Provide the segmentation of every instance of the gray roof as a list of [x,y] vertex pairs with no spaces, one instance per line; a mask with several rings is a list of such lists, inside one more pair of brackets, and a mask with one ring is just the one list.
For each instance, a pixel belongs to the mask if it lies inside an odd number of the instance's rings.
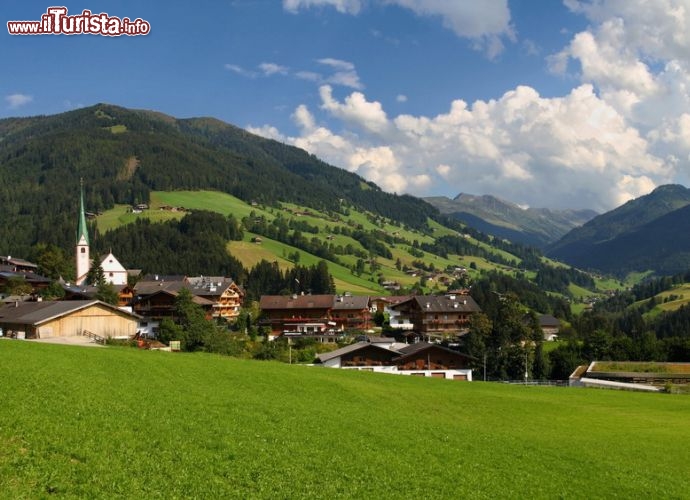
[[217,296],[222,295],[233,283],[232,278],[218,277],[198,276],[200,277],[186,277],[187,286],[193,294],[203,296]]
[[9,256],[0,256],[0,262],[6,263],[12,265],[26,267],[38,268],[38,265],[20,258],[16,258]]
[[375,344],[369,342],[361,341],[330,352],[321,354],[316,358],[318,363],[324,363],[330,360],[359,350],[366,347],[371,347],[398,354],[400,352]]
[[410,305],[411,302],[416,302],[416,306],[423,311],[440,313],[449,312],[478,312],[482,310],[470,295],[450,295],[442,296],[426,295],[424,296],[416,296],[407,301],[391,306],[394,309],[402,308],[406,305]]
[[539,325],[542,327],[560,327],[560,321],[552,315],[548,314],[544,314],[538,317]]
[[333,310],[346,310],[353,309],[357,310],[368,309],[369,305],[369,296],[355,296],[343,295],[341,296],[335,296],[334,299]]
[[139,281],[135,286],[135,292],[137,295],[144,296],[152,295],[161,291],[168,291],[174,293],[176,293],[185,286],[184,279],[179,279],[179,277],[175,277],[175,279],[169,280],[165,280]]
[[450,353],[468,358],[473,358],[466,354],[443,346],[438,344],[425,342],[420,342],[408,345],[398,350],[401,354],[400,358],[404,358],[426,350],[431,348],[442,350]]
[[75,300],[73,301],[47,301],[31,302],[27,301],[8,305],[0,308],[0,323],[8,324],[39,325],[46,322],[78,311],[95,305],[99,305],[107,308],[117,313],[135,318],[139,318],[139,316],[98,300]]

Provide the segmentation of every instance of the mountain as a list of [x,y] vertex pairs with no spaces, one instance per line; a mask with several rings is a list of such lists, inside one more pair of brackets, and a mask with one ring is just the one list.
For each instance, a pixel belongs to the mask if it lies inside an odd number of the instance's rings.
[[111,208],[115,204],[147,203],[152,190],[210,189],[228,193],[248,202],[272,204],[282,201],[327,211],[339,210],[343,203],[393,219],[411,227],[425,227],[428,217],[439,215],[432,206],[417,198],[390,194],[353,173],[329,165],[303,150],[260,137],[212,118],[177,119],[157,112],[133,110],[106,104],[97,105],[56,115],[0,120],[0,208],[0,253],[21,255],[38,242],[50,242],[69,250],[74,243],[74,221],[77,213],[76,196],[81,178],[84,182],[86,207],[96,212]]
[[664,185],[649,194],[628,202],[620,207],[596,217],[582,226],[573,230],[547,249],[547,255],[575,266],[619,274],[631,272],[652,270],[658,274],[670,274],[687,270],[690,266],[690,190],[680,185]]
[[541,248],[556,241],[574,228],[583,224],[597,215],[593,210],[554,210],[543,208],[523,208],[513,203],[489,195],[477,196],[461,193],[453,199],[445,197],[430,197],[424,199],[443,213],[453,217],[468,225],[488,234]]

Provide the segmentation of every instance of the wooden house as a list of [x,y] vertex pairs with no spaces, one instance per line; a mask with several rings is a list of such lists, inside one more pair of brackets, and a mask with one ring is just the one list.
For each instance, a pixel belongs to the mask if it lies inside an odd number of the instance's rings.
[[470,295],[461,295],[450,294],[442,296],[433,296],[429,295],[412,297],[408,300],[390,307],[401,320],[407,319],[413,326],[413,330],[423,335],[436,334],[440,335],[451,334],[462,334],[467,332],[471,315],[482,310]]
[[394,374],[440,378],[455,380],[472,380],[471,357],[462,353],[432,343],[422,342],[408,345],[402,344],[378,344],[364,341],[360,341],[328,353],[323,353],[317,357],[315,364],[335,368],[355,369],[362,371],[373,371]]
[[231,278],[221,277],[211,277],[199,276],[199,277],[186,277],[187,287],[194,296],[200,297],[213,302],[212,309],[212,317],[216,318],[220,318],[231,321],[236,319],[239,313],[244,297],[244,292]]
[[369,298],[365,296],[335,295],[318,295],[262,296],[260,300],[260,306],[263,318],[262,323],[270,327],[273,336],[288,335],[310,335],[333,339],[347,330],[365,330],[371,327],[371,317],[369,309]]
[[130,338],[136,334],[139,316],[97,300],[75,300],[73,301],[52,301],[22,302],[6,305],[0,309],[0,326],[5,336],[12,336],[18,338],[36,338],[65,337],[85,335],[93,335],[103,338]]

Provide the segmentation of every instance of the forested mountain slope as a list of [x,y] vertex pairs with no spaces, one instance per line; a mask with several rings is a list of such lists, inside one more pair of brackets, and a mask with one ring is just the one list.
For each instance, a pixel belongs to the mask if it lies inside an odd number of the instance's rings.
[[270,204],[280,200],[324,210],[336,210],[341,200],[412,226],[424,226],[428,216],[438,214],[433,207],[415,197],[391,195],[354,174],[327,164],[302,150],[253,135],[241,129],[213,119],[199,118],[179,120],[156,112],[131,110],[106,104],[99,105],[50,116],[0,120],[0,198],[3,216],[0,220],[0,241],[3,253],[25,254],[30,246],[42,241],[54,243],[65,249],[72,248],[79,182],[83,178],[86,204],[90,210],[99,211],[112,207],[114,203],[135,203],[148,202],[150,190],[212,189],[232,194],[240,199]]
[[630,201],[618,208],[595,218],[582,226],[573,230],[556,243],[547,249],[547,255],[575,266],[619,274],[635,271],[653,270],[658,274],[670,274],[690,269],[690,247],[685,236],[690,228],[690,207],[690,190],[680,185],[666,185],[658,188],[648,195]]

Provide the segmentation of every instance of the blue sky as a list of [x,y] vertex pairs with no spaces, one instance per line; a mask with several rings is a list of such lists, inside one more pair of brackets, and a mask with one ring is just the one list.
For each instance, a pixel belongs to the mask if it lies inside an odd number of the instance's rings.
[[[143,2],[139,1],[62,2],[72,16],[84,10],[149,21],[152,31],[146,36],[47,35],[18,37],[3,30],[3,75],[0,79],[0,117],[58,113],[101,102],[160,111],[178,117],[212,116],[271,138],[302,147],[337,166],[359,173],[389,191],[419,195],[493,194],[522,205],[607,210],[671,181],[687,184],[690,143],[690,0],[513,0],[264,0]],[[3,21],[38,20],[52,4],[28,0],[4,0]]]

